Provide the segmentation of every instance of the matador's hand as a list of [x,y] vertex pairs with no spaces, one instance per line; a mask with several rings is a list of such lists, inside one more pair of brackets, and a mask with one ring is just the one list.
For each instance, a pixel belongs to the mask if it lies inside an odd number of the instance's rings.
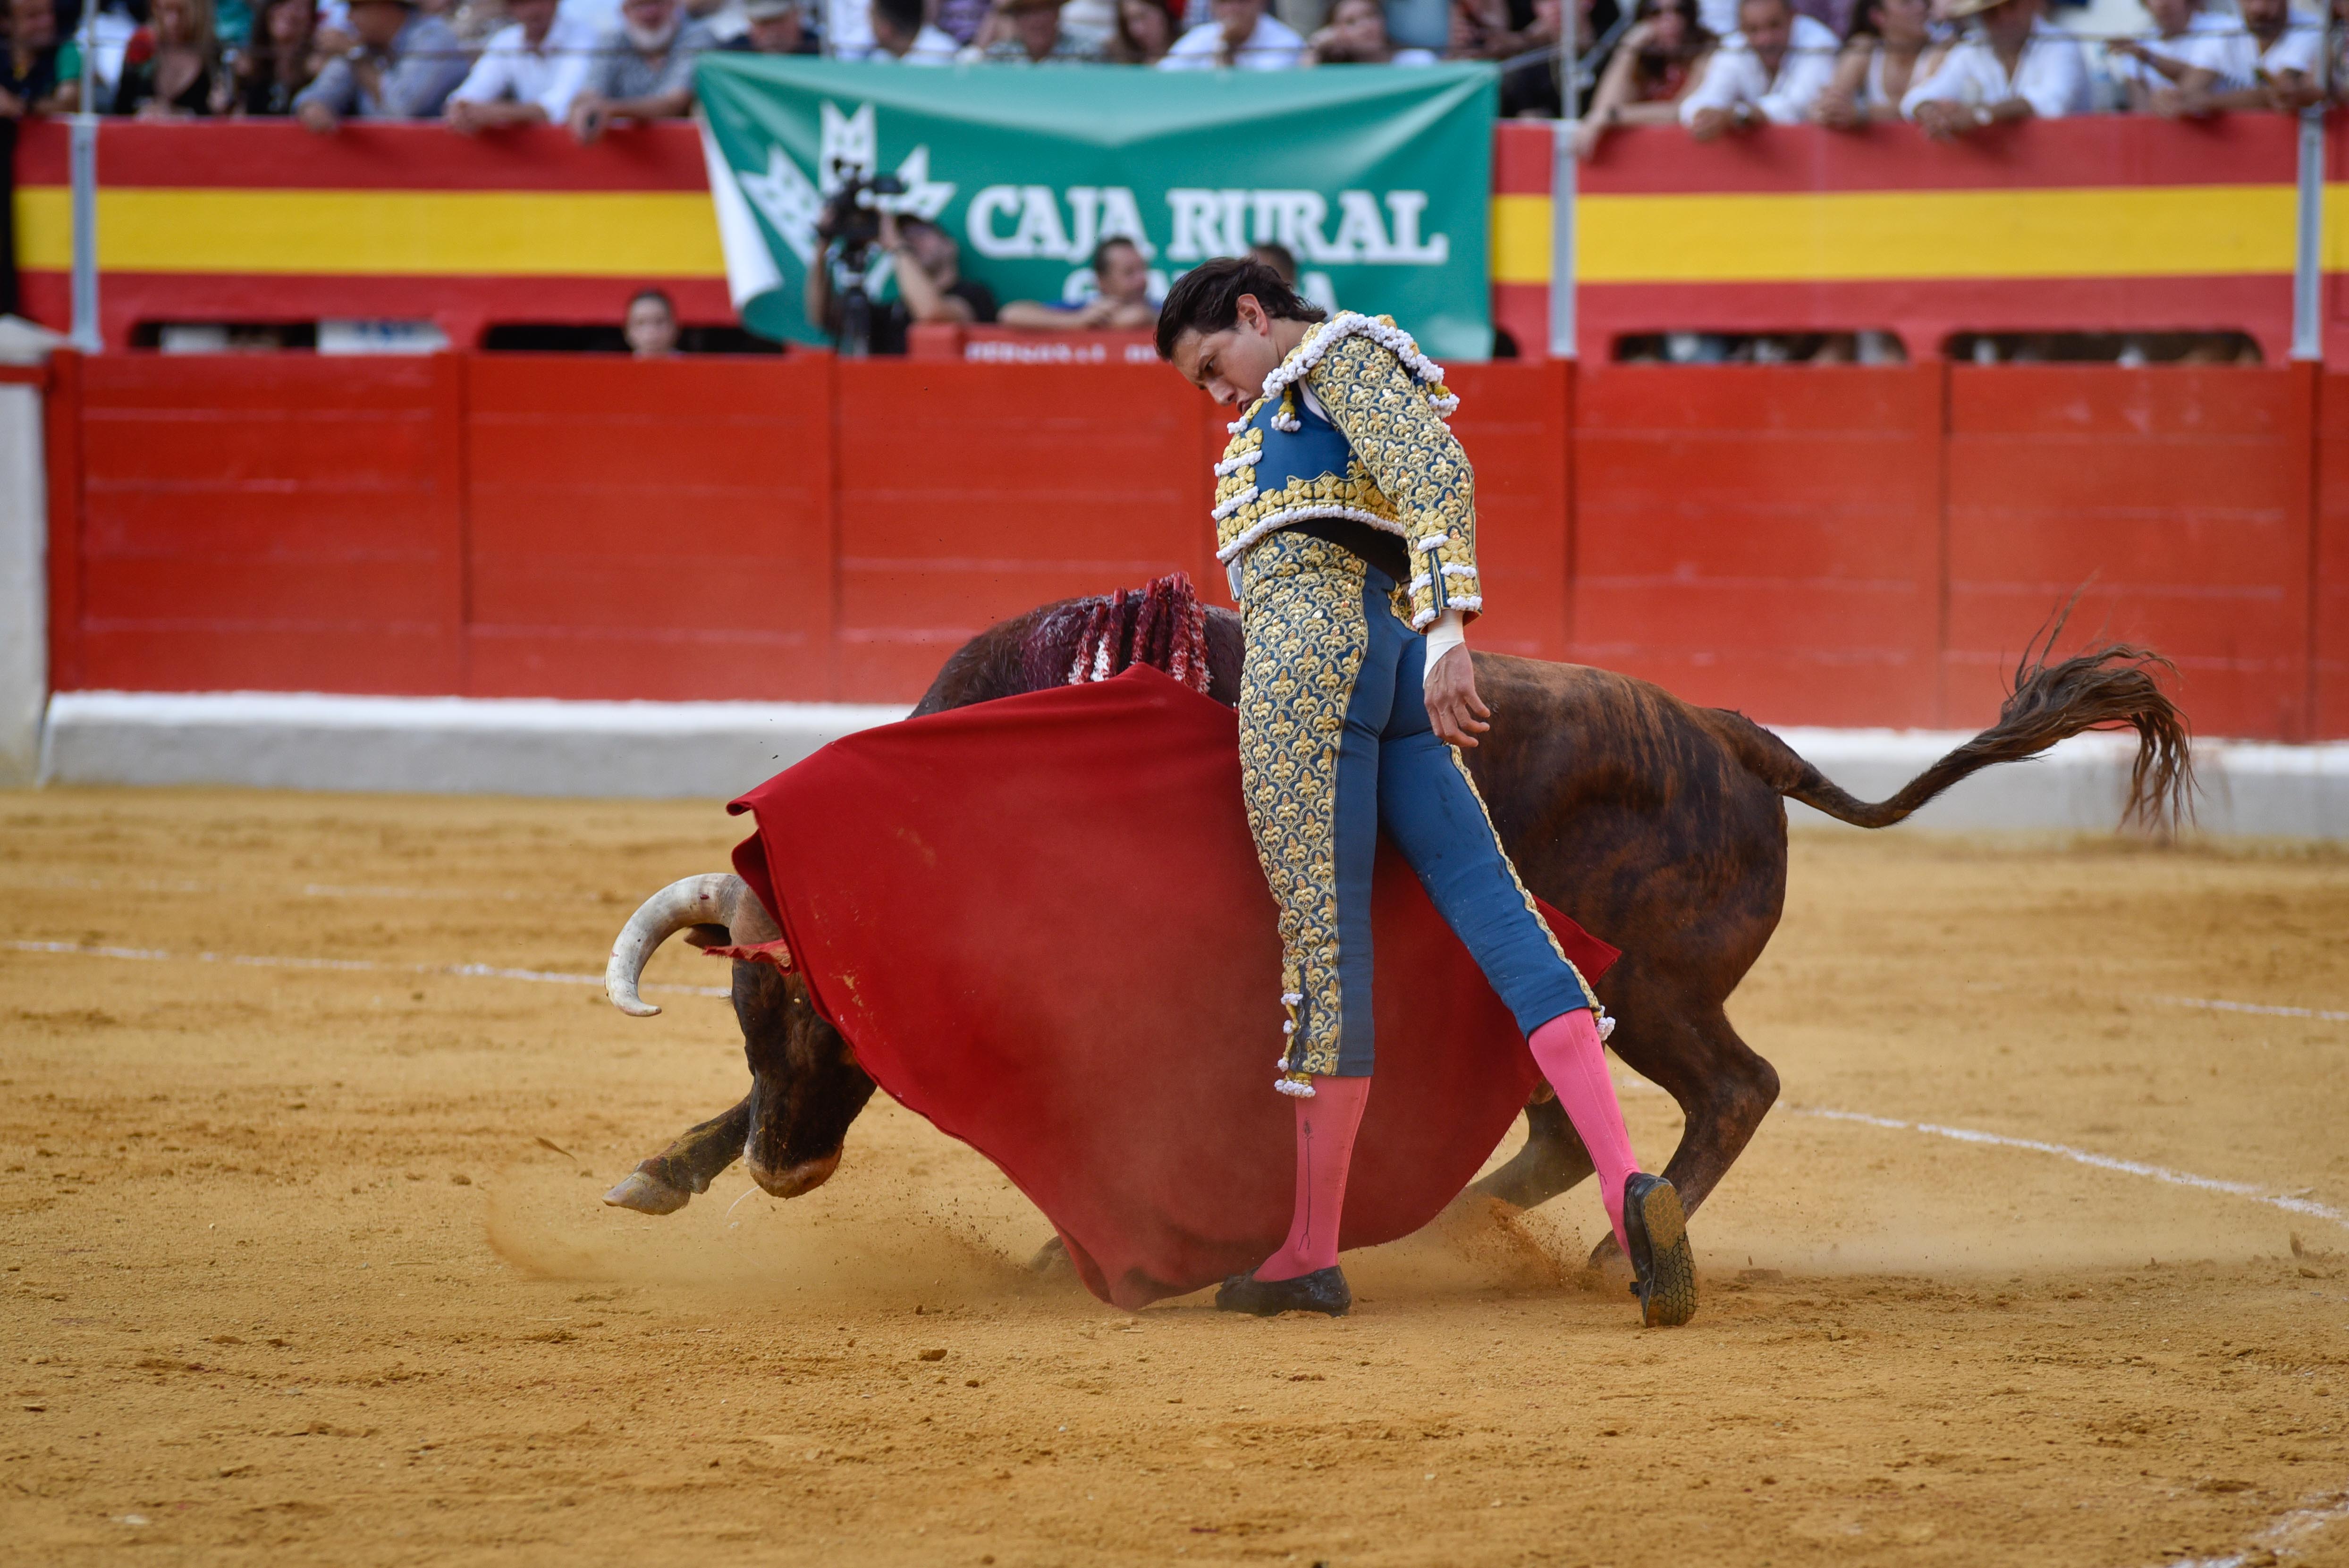
[[1424,701],[1435,734],[1447,744],[1472,749],[1479,744],[1475,737],[1489,730],[1490,710],[1477,695],[1470,653],[1466,645],[1452,647],[1440,658],[1424,682]]

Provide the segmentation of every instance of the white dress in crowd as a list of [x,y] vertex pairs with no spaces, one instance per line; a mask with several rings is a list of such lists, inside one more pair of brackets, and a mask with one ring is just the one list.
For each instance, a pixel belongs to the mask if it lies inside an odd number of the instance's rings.
[[1750,105],[1773,124],[1796,124],[1806,119],[1814,102],[1832,77],[1841,45],[1833,31],[1814,18],[1798,13],[1794,17],[1789,46],[1775,74],[1767,71],[1741,32],[1730,32],[1712,56],[1697,86],[1684,96],[1678,109],[1682,124],[1690,124],[1705,108],[1732,109],[1741,104]]
[[[1896,114],[1899,110],[1899,98],[1889,89],[1884,77],[1887,50],[1880,45],[1872,50],[1857,99],[1859,105],[1873,111],[1878,108]],[[1910,80],[1912,86],[1923,78],[1917,76],[1913,65]]]
[[1899,107],[1903,116],[1912,118],[1919,105],[1928,101],[1957,102],[1986,108],[2019,98],[2029,103],[2035,116],[2055,118],[2091,112],[2095,106],[2094,88],[2087,57],[2075,38],[2041,19],[2036,21],[2011,79],[1987,41],[1977,30],[1957,45],[1930,78],[1911,88]]
[[[1239,69],[1288,70],[1300,66],[1306,43],[1303,36],[1268,13],[1261,16],[1232,63]],[[1212,69],[1222,64],[1223,41],[1220,24],[1210,22],[1187,29],[1158,64],[1162,69]]]
[[585,82],[600,31],[570,10],[559,10],[538,49],[528,46],[522,24],[511,23],[490,36],[468,76],[451,95],[451,101],[538,103],[552,122],[563,123],[572,101]]
[[[2134,40],[2149,53],[2187,67],[2211,70],[2220,82],[2249,86],[2257,57],[2256,45],[2238,19],[2204,11],[2194,12],[2185,31],[2174,36],[2149,35]],[[2111,57],[2107,67],[2116,83],[2125,87],[2132,81],[2148,92],[2177,86],[2152,65],[2132,57]]]

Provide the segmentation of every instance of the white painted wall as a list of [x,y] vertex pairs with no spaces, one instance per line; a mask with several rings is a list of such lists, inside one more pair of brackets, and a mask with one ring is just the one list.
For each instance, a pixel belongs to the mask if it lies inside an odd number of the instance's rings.
[[0,385],[0,786],[20,786],[34,781],[38,765],[41,728],[47,684],[47,652],[46,502],[41,392],[31,385]]
[[[368,697],[288,694],[157,694],[79,692],[58,694],[50,706],[44,777],[59,783],[153,785],[227,784],[281,788],[563,796],[732,798],[843,735],[905,717],[904,707],[816,704],[623,703]],[[2134,737],[2088,734],[2062,744],[2039,759],[1992,769],[1961,783],[1914,819],[1922,829],[2109,831],[2117,821]],[[2211,833],[2349,840],[2349,742],[2302,747],[2204,741],[2195,748],[2202,785],[2199,826]],[[1831,779],[1865,800],[1887,798],[1968,734],[1788,728],[1779,734]],[[1829,820],[1796,804],[1789,816],[1799,826],[1825,826]]]
[[588,797],[731,799],[844,735],[905,717],[905,707],[816,704],[598,702],[251,693],[180,694],[67,691],[51,701],[43,764],[45,782],[141,785],[235,785],[288,789]]

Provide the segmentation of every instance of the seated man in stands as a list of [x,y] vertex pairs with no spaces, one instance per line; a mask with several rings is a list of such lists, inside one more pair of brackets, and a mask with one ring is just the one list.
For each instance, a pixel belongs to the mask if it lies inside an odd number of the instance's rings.
[[1948,139],[1998,124],[2031,118],[2057,118],[2091,112],[2095,106],[2088,62],[2076,40],[2044,20],[2044,0],[1951,0],[1945,10],[1952,20],[1977,17],[1977,25],[1947,57],[1929,79],[1912,88],[1902,102],[1902,112],[1936,139]]
[[911,65],[941,66],[954,62],[958,47],[954,37],[926,20],[924,0],[871,0],[870,23],[875,47],[866,58],[896,60]]
[[439,17],[421,12],[411,0],[354,0],[348,6],[348,27],[357,42],[346,56],[332,60],[295,100],[295,114],[306,128],[322,135],[335,131],[343,119],[413,119],[439,117],[449,96],[470,74],[470,57],[452,28]]
[[727,51],[792,56],[812,56],[820,53],[819,46],[808,28],[802,0],[747,0],[743,9],[747,31],[721,46]]
[[1042,330],[1150,330],[1157,324],[1159,304],[1150,297],[1151,280],[1148,265],[1133,240],[1115,236],[1098,243],[1091,258],[1097,291],[1092,298],[1076,305],[1057,305],[1033,301],[1014,301],[1002,307],[999,319],[1003,325]]
[[2243,53],[2251,57],[2209,80],[2185,83],[2183,112],[2193,115],[2229,110],[2269,110],[2294,114],[2323,98],[2320,65],[2323,51],[2324,27],[2318,20],[2292,14],[2289,0],[2238,0]]
[[1739,27],[1713,52],[1699,82],[1680,100],[1679,119],[1700,142],[1766,123],[1790,125],[1803,122],[1832,77],[1840,45],[1832,31],[1811,17],[1795,13],[1787,0],[1742,0],[1737,11]]
[[570,107],[567,122],[582,143],[595,142],[613,119],[648,120],[683,117],[691,111],[693,67],[698,56],[718,46],[707,24],[686,16],[678,0],[622,0],[620,25],[603,33],[580,88]]
[[995,0],[993,11],[973,45],[960,53],[962,60],[1004,63],[1097,62],[1102,58],[1102,50],[1062,24],[1061,0]]
[[2251,51],[2246,31],[2232,20],[2201,9],[2196,0],[2139,0],[2156,27],[2150,36],[2109,39],[2107,71],[2121,87],[2128,110],[2175,116],[2187,110],[2189,89],[2199,91],[2221,79],[2249,80]]
[[1220,67],[1268,70],[1294,68],[1305,63],[1305,37],[1267,13],[1266,0],[1211,0],[1211,20],[1192,28],[1179,38],[1157,66],[1162,69],[1209,69]]
[[463,133],[510,126],[562,123],[586,74],[597,36],[592,26],[559,14],[558,0],[505,0],[509,25],[491,35],[481,57],[448,101],[447,119],[450,128]]
[[[875,355],[905,354],[909,329],[913,324],[988,324],[997,320],[996,298],[984,284],[959,276],[957,242],[935,223],[883,211],[879,219],[881,246],[888,254],[894,291],[888,298],[875,298],[871,304],[869,352]],[[852,276],[835,276],[834,233],[820,220],[818,262],[808,269],[803,301],[806,316],[838,342],[845,326],[843,299]],[[867,285],[880,293],[877,281]]]

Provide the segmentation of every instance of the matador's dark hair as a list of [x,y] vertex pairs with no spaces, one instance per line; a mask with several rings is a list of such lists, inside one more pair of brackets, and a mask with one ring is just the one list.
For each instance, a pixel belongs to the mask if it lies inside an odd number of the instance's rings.
[[1156,331],[1156,349],[1161,359],[1171,360],[1174,344],[1185,330],[1207,335],[1229,329],[1237,322],[1237,302],[1243,295],[1253,295],[1268,317],[1317,323],[1326,318],[1326,312],[1297,294],[1271,267],[1251,256],[1212,259],[1183,274],[1172,286],[1160,313]]

